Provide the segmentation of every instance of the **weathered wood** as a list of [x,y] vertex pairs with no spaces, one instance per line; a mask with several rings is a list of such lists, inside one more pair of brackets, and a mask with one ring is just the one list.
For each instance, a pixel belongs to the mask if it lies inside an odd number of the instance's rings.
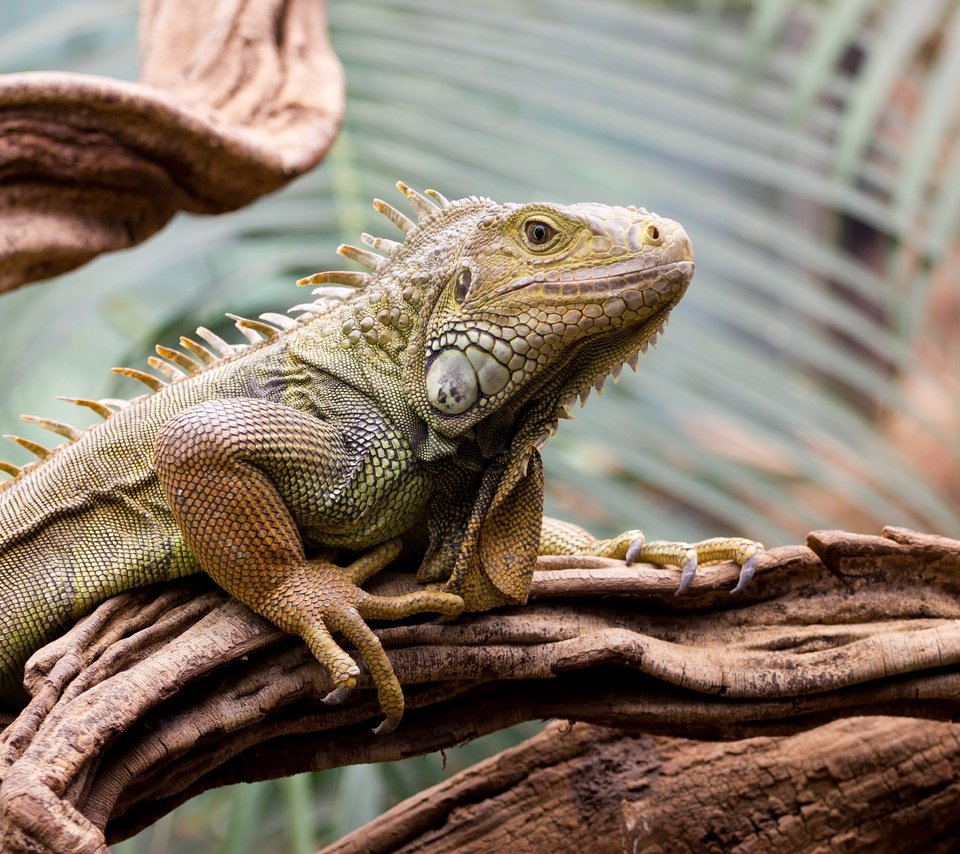
[[749,852],[835,850],[848,852],[955,851],[960,843],[956,804],[960,803],[960,726],[923,720],[908,725],[896,718],[853,718],[784,738],[759,738],[727,743],[697,742],[580,724],[553,723],[541,734],[411,798],[328,848],[322,854],[369,854],[377,852],[444,854],[501,851],[679,852],[728,851]]
[[[200,578],[116,597],[28,663],[28,685],[35,699],[0,738],[0,818],[11,828],[32,824],[52,851],[65,839],[89,838],[88,851],[102,850],[104,828],[112,839],[129,835],[203,789],[236,781],[261,779],[346,764],[394,759],[438,749],[524,720],[560,717],[637,732],[728,739],[789,734],[853,715],[884,714],[948,720],[960,715],[960,542],[890,530],[884,538],[825,531],[810,535],[810,545],[773,549],[761,559],[753,585],[734,597],[727,592],[738,574],[734,566],[705,567],[685,596],[674,596],[677,572],[593,558],[542,558],[529,605],[444,623],[383,627],[378,632],[405,688],[408,708],[400,728],[385,737],[370,734],[380,715],[367,681],[341,707],[320,704],[331,683],[302,644],[273,628]],[[413,583],[407,575],[377,580],[391,589]]]
[[141,76],[139,84],[72,73],[37,72],[0,75],[0,291],[71,269],[102,253],[138,243],[162,227],[178,210],[216,214],[234,209],[278,188],[318,164],[336,135],[344,109],[343,74],[327,38],[323,4],[318,0],[250,0],[244,3],[205,3],[192,0],[147,0],[141,7]]

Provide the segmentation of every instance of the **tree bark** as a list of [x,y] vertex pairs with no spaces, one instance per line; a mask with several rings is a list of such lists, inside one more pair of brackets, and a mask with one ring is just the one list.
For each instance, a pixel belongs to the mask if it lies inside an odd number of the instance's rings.
[[179,210],[212,214],[232,210],[278,188],[319,163],[338,131],[344,108],[343,73],[327,39],[323,4],[317,0],[144,0],[141,10],[141,72],[139,84],[60,71],[0,75],[0,292],[74,268],[101,253],[136,244],[157,231]]
[[762,854],[772,851],[842,850],[846,852],[955,851],[960,843],[960,784],[956,772],[960,758],[960,728],[953,724],[892,718],[851,718],[784,738],[759,737],[730,743],[699,742],[582,724],[552,723],[545,732],[409,799],[322,852],[326,854],[373,854],[377,852],[419,852],[423,854],[470,854],[493,851],[687,852],[728,851]]
[[[378,631],[405,690],[408,711],[396,732],[375,738],[369,730],[380,720],[375,697],[366,680],[341,707],[319,702],[331,687],[327,675],[296,639],[282,634],[198,577],[117,596],[29,661],[26,681],[34,699],[0,738],[0,820],[9,850],[104,851],[104,838],[122,839],[208,787],[354,763],[393,759],[433,751],[521,721],[542,718],[577,720],[627,731],[722,740],[793,734],[844,717],[878,713],[949,721],[960,712],[960,542],[891,528],[879,537],[830,532],[811,533],[807,545],[772,549],[761,558],[754,583],[732,598],[736,566],[704,567],[686,595],[676,597],[677,572],[596,558],[541,558],[529,605],[463,617],[453,622],[384,627]],[[407,575],[377,580],[394,589],[411,583]],[[766,786],[762,773],[754,771],[754,786]]]

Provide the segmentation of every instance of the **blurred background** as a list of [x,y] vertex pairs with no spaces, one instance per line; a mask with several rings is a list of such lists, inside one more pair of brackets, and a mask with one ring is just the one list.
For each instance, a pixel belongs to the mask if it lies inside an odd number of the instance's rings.
[[[453,4],[439,0],[333,0],[328,7],[332,42],[347,71],[347,124],[323,165],[285,190],[234,214],[207,219],[180,215],[166,230],[137,248],[100,258],[79,271],[0,297],[0,431],[40,437],[16,419],[21,411],[77,423],[76,409],[53,400],[54,394],[111,398],[141,393],[136,383],[108,374],[113,365],[143,366],[155,343],[171,344],[201,323],[237,341],[225,311],[254,315],[303,301],[293,280],[320,269],[341,267],[334,248],[366,231],[397,237],[369,206],[374,195],[398,204],[395,179],[457,197],[476,193],[504,201],[593,201],[642,205],[683,222],[694,242],[698,272],[661,345],[560,429],[545,451],[548,512],[579,522],[601,535],[641,526],[650,537],[688,540],[717,535],[745,535],[773,545],[801,541],[808,530],[826,527],[877,533],[885,523],[960,537],[960,9],[947,0],[691,2],[544,0]],[[115,852],[307,852],[375,816],[394,802],[537,729],[531,724],[448,753],[385,766],[366,766],[207,793]],[[137,79],[135,0],[34,0],[0,6],[0,72],[61,69]],[[1,456],[23,462],[21,450],[10,443]]]

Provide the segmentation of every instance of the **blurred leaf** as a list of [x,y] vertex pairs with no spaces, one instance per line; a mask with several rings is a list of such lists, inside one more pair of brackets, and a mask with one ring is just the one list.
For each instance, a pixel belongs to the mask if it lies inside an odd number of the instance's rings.
[[253,785],[241,785],[234,788],[233,808],[227,837],[223,848],[224,854],[251,854],[255,849],[254,834],[262,818],[262,804],[267,791],[265,787]]
[[383,779],[375,765],[355,765],[338,769],[339,784],[330,829],[332,839],[339,838],[368,822],[384,811],[386,807]]
[[313,822],[311,807],[310,774],[301,774],[277,781],[284,795],[285,813],[289,817],[287,828],[288,838],[287,853],[292,854],[312,854],[317,847],[314,841]]
[[744,46],[740,69],[741,79],[741,92],[746,95],[759,75],[766,60],[777,46],[777,35],[787,23],[796,10],[796,3],[791,0],[767,0],[767,2],[754,4],[744,37]]
[[791,91],[786,114],[791,121],[799,123],[807,118],[815,103],[817,96],[834,76],[845,51],[855,42],[861,29],[864,17],[874,4],[873,0],[829,0],[817,23],[815,36],[807,51],[807,55],[802,72]]
[[891,13],[883,20],[880,31],[876,35],[877,44],[868,49],[863,69],[856,79],[856,87],[837,142],[836,175],[843,180],[850,181],[858,170],[862,154],[874,133],[882,111],[897,100],[891,90],[902,78],[903,72],[922,45],[939,26],[944,7],[944,0],[915,0],[891,4]]

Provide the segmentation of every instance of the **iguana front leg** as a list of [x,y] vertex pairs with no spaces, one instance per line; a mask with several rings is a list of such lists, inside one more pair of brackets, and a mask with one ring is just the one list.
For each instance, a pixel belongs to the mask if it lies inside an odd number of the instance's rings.
[[395,597],[373,596],[358,586],[392,560],[400,549],[396,539],[382,544],[344,570],[325,560],[306,558],[300,528],[314,530],[335,518],[342,529],[350,524],[349,516],[372,516],[369,505],[342,496],[363,486],[353,484],[352,475],[359,467],[339,428],[293,408],[257,399],[228,399],[202,403],[186,410],[162,425],[155,444],[155,464],[164,492],[186,541],[201,568],[226,591],[282,629],[299,635],[330,672],[336,689],[326,699],[337,703],[356,685],[359,667],[332,637],[340,633],[354,645],[371,673],[386,719],[377,731],[390,731],[400,719],[404,706],[401,687],[378,639],[364,621],[371,619],[397,619],[430,610],[454,617],[463,609],[463,599],[452,594],[425,590]]
[[713,538],[695,543],[660,541],[646,542],[643,533],[637,530],[628,531],[610,539],[599,540],[583,528],[545,515],[542,528],[540,554],[588,554],[625,560],[628,565],[638,560],[664,566],[674,566],[682,570],[677,594],[682,593],[694,579],[698,565],[726,561],[736,562],[741,567],[738,582],[731,592],[740,592],[750,581],[754,573],[757,557],[765,550],[761,543],[742,538]]

